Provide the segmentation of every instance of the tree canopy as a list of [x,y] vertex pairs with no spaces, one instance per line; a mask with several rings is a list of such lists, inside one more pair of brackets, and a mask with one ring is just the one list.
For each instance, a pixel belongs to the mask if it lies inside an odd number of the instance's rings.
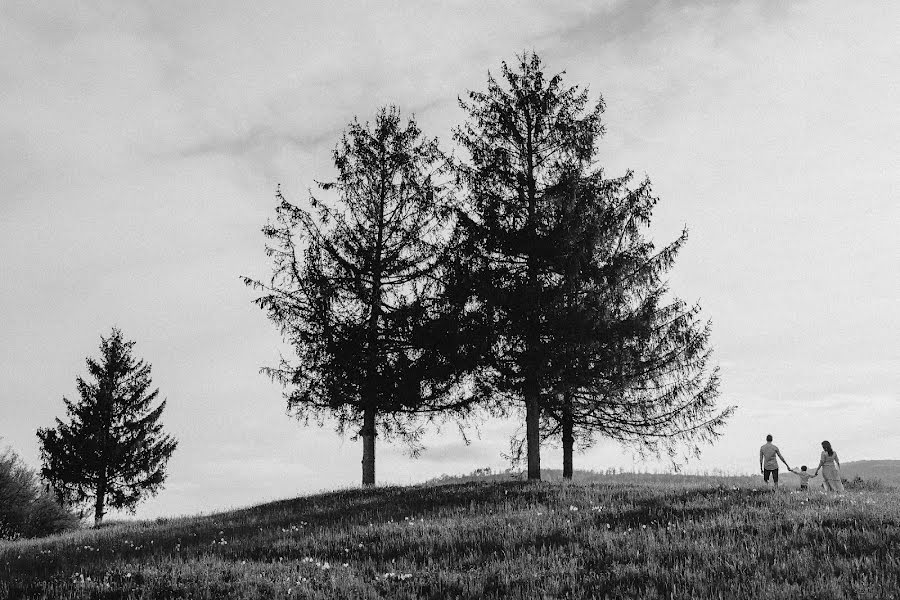
[[557,211],[556,197],[548,192],[567,169],[593,158],[595,138],[602,133],[602,100],[589,107],[587,91],[565,85],[561,74],[545,79],[540,58],[535,54],[523,54],[513,68],[503,62],[500,82],[490,76],[486,92],[469,92],[468,100],[459,102],[468,115],[468,122],[456,131],[456,139],[468,153],[468,161],[459,166],[465,197],[459,216],[460,246],[468,276],[459,280],[471,292],[466,301],[473,311],[480,311],[490,325],[491,351],[481,374],[486,386],[492,390],[501,408],[510,401],[523,403],[525,410],[528,468],[528,478],[540,478],[540,419],[550,399],[544,391],[550,367],[548,316],[560,293],[554,266],[559,263],[559,243],[553,221]]
[[284,387],[289,410],[302,421],[334,419],[340,432],[351,428],[363,438],[363,484],[375,482],[375,439],[378,434],[401,437],[417,453],[424,423],[439,418],[464,418],[474,406],[485,406],[497,416],[524,411],[528,478],[540,478],[540,440],[560,436],[564,446],[564,473],[571,476],[573,444],[588,445],[600,434],[651,452],[673,452],[676,444],[714,439],[732,409],[717,410],[718,372],[711,361],[710,324],[700,319],[699,308],[672,296],[664,280],[688,234],[657,249],[647,233],[655,203],[649,179],[635,183],[631,172],[610,179],[596,162],[597,145],[604,132],[602,97],[590,102],[587,90],[565,83],[563,73],[547,77],[540,57],[526,52],[512,66],[502,62],[499,78],[489,75],[485,91],[471,91],[460,104],[467,118],[454,135],[465,156],[451,162],[441,152],[435,139],[424,138],[413,118],[404,122],[397,107],[381,109],[372,124],[352,121],[333,152],[336,180],[321,184],[306,208],[287,201],[279,189],[275,220],[264,228],[273,274],[268,280],[243,279],[261,294],[256,300],[296,355],[263,370]]
[[332,182],[318,184],[323,196],[311,195],[309,211],[286,200],[279,190],[275,221],[264,228],[273,265],[272,277],[266,282],[244,277],[245,283],[263,294],[255,301],[278,327],[297,359],[284,358],[278,366],[263,370],[285,387],[288,409],[301,419],[334,419],[340,432],[351,426],[363,439],[363,485],[375,483],[375,439],[378,434],[399,436],[416,452],[424,421],[467,409],[471,402],[464,392],[465,371],[455,366],[460,347],[441,297],[441,271],[451,230],[450,198],[442,182],[447,163],[435,140],[424,137],[414,119],[403,120],[397,107],[379,109],[372,124],[352,121],[332,154],[338,177]]
[[468,101],[460,102],[470,118],[455,136],[470,157],[459,167],[464,196],[458,219],[465,276],[458,279],[470,292],[466,299],[469,312],[481,313],[491,348],[479,372],[502,415],[511,404],[524,404],[528,478],[540,478],[540,440],[560,435],[564,446],[564,475],[572,476],[572,448],[576,438],[586,445],[598,434],[637,445],[643,451],[673,450],[677,442],[712,439],[731,411],[715,411],[719,374],[710,367],[709,325],[699,321],[699,308],[669,297],[664,278],[688,234],[657,250],[646,234],[656,200],[647,179],[634,186],[632,173],[609,179],[595,161],[597,144],[604,131],[602,98],[590,106],[586,90],[564,84],[562,73],[546,78],[539,56],[525,53],[513,68],[503,62],[500,82],[489,76],[487,92],[470,92]]

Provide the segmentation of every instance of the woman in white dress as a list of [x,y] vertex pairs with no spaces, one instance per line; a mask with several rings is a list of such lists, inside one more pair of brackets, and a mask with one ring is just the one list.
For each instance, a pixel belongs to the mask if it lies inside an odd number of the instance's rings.
[[827,491],[843,493],[844,489],[841,480],[839,459],[836,453],[833,449],[829,441],[823,441],[822,444],[823,452],[822,452],[819,465],[815,473],[818,474],[820,468],[823,472],[824,481],[823,485]]

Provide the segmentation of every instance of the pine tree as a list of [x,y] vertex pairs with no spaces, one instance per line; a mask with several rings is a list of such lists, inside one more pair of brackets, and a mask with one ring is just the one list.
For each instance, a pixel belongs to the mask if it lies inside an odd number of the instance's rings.
[[119,329],[113,328],[110,336],[101,338],[99,359],[87,358],[87,367],[90,379],[77,378],[78,402],[63,398],[69,422],[57,418],[55,427],[38,429],[37,434],[40,441],[42,463],[41,476],[69,503],[79,504],[93,499],[95,526],[100,525],[108,507],[134,511],[138,503],[148,495],[155,495],[165,482],[167,462],[177,446],[177,440],[164,433],[160,418],[167,402],[162,401],[156,407],[152,406],[159,393],[158,389],[151,390],[151,365],[132,356],[135,342],[126,340]]
[[456,133],[456,139],[469,153],[469,162],[460,166],[460,178],[467,194],[465,209],[460,212],[459,224],[460,250],[469,276],[464,285],[472,292],[466,300],[469,310],[483,313],[482,321],[492,324],[491,343],[493,350],[480,375],[484,386],[491,389],[501,408],[506,399],[525,404],[528,479],[540,479],[540,424],[543,410],[553,401],[547,393],[550,355],[546,344],[549,334],[547,317],[561,292],[554,266],[560,251],[554,227],[557,199],[546,192],[557,183],[560,173],[571,165],[589,161],[594,153],[594,139],[602,133],[602,100],[589,109],[586,90],[564,86],[561,73],[546,80],[539,56],[525,53],[512,69],[504,62],[501,67],[502,84],[489,75],[487,92],[470,92],[468,100],[459,102],[470,118]]
[[539,57],[525,53],[514,70],[502,64],[503,86],[490,76],[486,93],[473,92],[463,104],[470,121],[456,133],[471,159],[459,168],[468,198],[459,220],[460,247],[468,280],[460,278],[471,291],[466,300],[470,312],[480,313],[490,327],[491,351],[479,374],[485,386],[493,391],[501,415],[508,400],[525,403],[526,437],[513,440],[514,456],[526,445],[529,479],[540,478],[540,445],[543,438],[562,437],[564,477],[572,477],[574,443],[589,444],[598,434],[636,445],[640,451],[673,450],[680,443],[714,438],[732,410],[717,411],[718,371],[710,366],[709,325],[699,321],[699,309],[669,298],[663,277],[686,240],[686,233],[658,251],[644,234],[656,202],[647,179],[631,189],[632,173],[608,180],[594,162],[596,145],[603,133],[601,100],[588,110],[587,91],[562,85],[562,74],[545,79]]
[[669,294],[663,278],[687,239],[687,232],[659,250],[644,236],[657,200],[652,196],[649,179],[630,190],[631,172],[617,179],[604,179],[601,169],[587,174],[576,168],[563,177],[552,193],[559,197],[560,275],[564,292],[554,314],[553,385],[557,404],[547,409],[543,432],[545,437],[561,436],[563,448],[563,477],[572,478],[572,457],[575,440],[588,447],[597,434],[635,446],[640,452],[660,453],[662,449],[674,458],[676,447],[690,442],[694,454],[700,453],[698,443],[714,439],[734,408],[717,409],[718,369],[710,366],[709,323],[699,320],[699,306],[689,306]]
[[329,202],[312,195],[310,212],[287,201],[279,191],[276,219],[262,230],[268,239],[267,252],[273,261],[273,274],[268,283],[245,277],[243,282],[264,294],[254,302],[266,311],[296,353],[296,362],[284,358],[279,366],[262,370],[285,387],[288,409],[303,421],[334,418],[339,434],[351,426],[363,440],[362,484],[375,485],[375,436],[398,436],[417,454],[423,421],[465,411],[472,401],[462,394],[465,369],[456,366],[465,342],[454,327],[453,306],[440,295],[440,271],[448,251],[450,207],[440,180],[447,164],[435,139],[424,138],[413,118],[403,123],[398,108],[380,109],[372,126],[353,120],[333,153],[337,180],[319,186],[323,192],[335,192]]

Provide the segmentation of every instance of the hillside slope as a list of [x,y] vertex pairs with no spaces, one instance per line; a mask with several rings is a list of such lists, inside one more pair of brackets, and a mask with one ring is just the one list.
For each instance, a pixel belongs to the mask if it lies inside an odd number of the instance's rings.
[[879,480],[887,485],[900,488],[900,460],[865,460],[861,461],[853,461],[842,463],[841,470],[843,478],[850,480],[857,476],[865,480]]
[[[276,502],[230,513],[173,520],[122,524],[44,539],[0,543],[0,598],[564,598],[890,598],[900,589],[900,491],[850,492],[842,496],[764,490],[755,479],[696,478],[690,481],[654,476],[654,480],[612,476],[604,482],[578,483],[508,481],[348,490]],[[829,569],[822,569],[822,556],[828,556]]]

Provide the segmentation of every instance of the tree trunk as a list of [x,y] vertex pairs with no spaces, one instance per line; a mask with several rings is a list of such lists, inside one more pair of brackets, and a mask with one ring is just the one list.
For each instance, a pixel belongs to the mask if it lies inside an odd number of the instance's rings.
[[375,420],[376,412],[374,407],[370,406],[364,409],[364,421],[361,433],[363,440],[362,479],[363,486],[375,486],[375,447],[376,433]]
[[97,485],[96,492],[95,505],[94,526],[95,528],[100,527],[105,513],[105,499],[107,484],[106,468],[105,470],[105,466]]
[[573,476],[573,448],[574,442],[571,398],[567,393],[563,399],[562,420],[563,465],[563,478],[571,480]]
[[[528,480],[540,480],[540,422],[541,412],[540,383],[538,379],[540,357],[540,295],[536,257],[531,249],[527,257],[527,290],[529,306],[527,308],[527,330],[525,338],[525,365],[524,398],[526,406],[526,429],[528,472]],[[526,235],[531,242],[537,241],[537,184],[534,172],[533,126],[526,106],[526,161],[525,169],[527,210]]]
[[386,174],[384,170],[385,152],[382,146],[380,162],[382,166],[379,188],[377,230],[374,251],[372,277],[372,284],[369,301],[368,335],[366,387],[364,400],[363,423],[361,434],[363,439],[362,486],[375,486],[375,459],[376,413],[379,398],[378,371],[379,317],[381,313],[382,257],[385,224],[384,211],[386,199]]
[[109,378],[109,393],[105,396],[101,393],[100,403],[101,403],[103,422],[100,471],[96,489],[95,508],[95,529],[101,525],[105,512],[105,496],[107,492],[109,467],[108,456],[113,397],[112,389],[116,386],[114,380],[111,375]]
[[528,382],[525,393],[526,413],[526,429],[527,451],[528,475],[529,480],[541,480],[540,465],[540,420],[541,410],[538,390],[534,382]]

